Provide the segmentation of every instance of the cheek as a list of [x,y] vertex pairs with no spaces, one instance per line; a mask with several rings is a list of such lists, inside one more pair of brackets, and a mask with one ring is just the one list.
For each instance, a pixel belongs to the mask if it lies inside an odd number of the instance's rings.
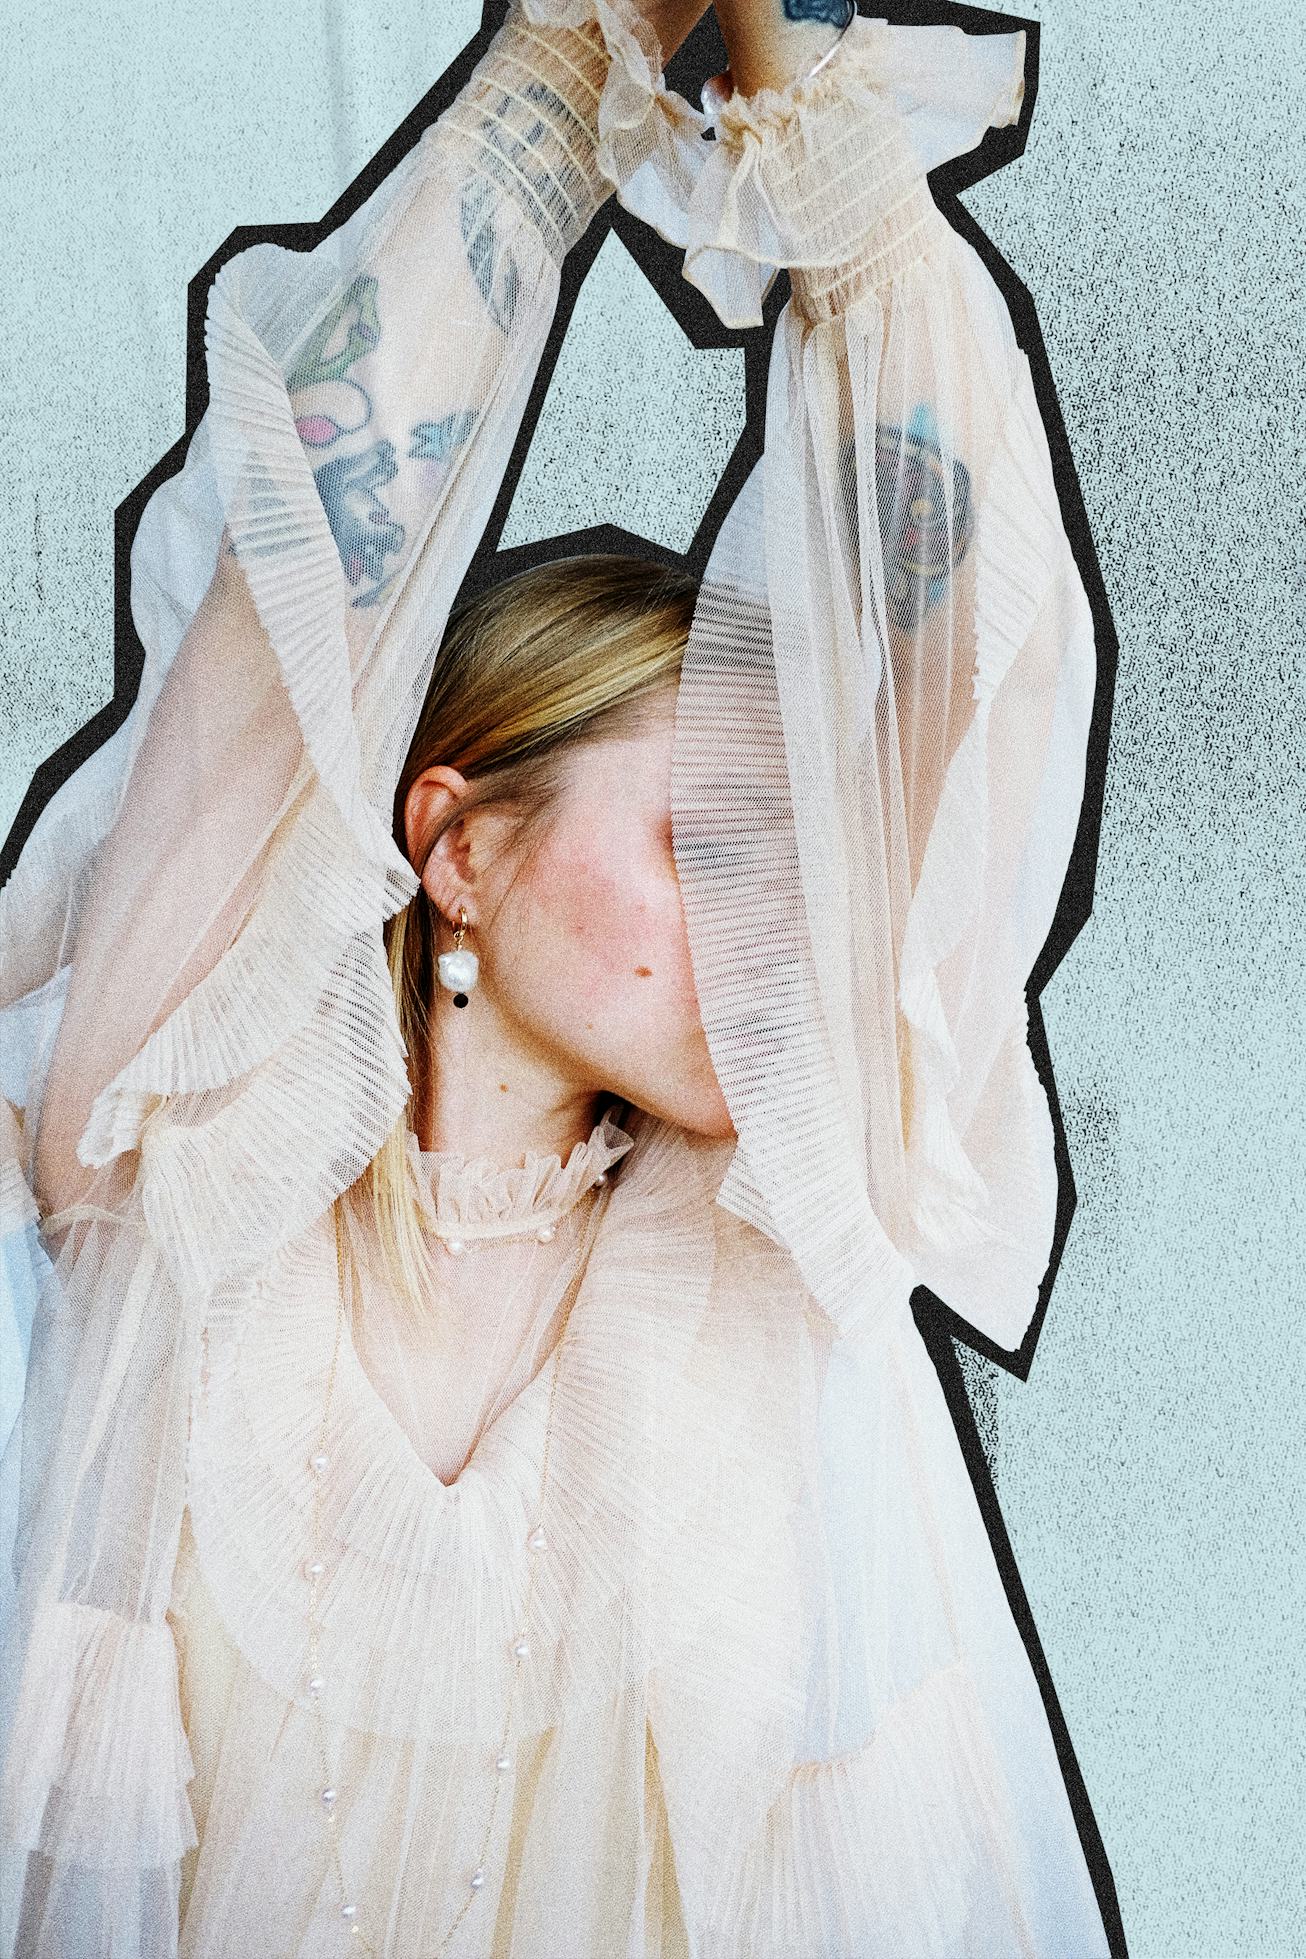
[[591,1004],[623,999],[636,1009],[649,1006],[671,990],[678,997],[683,990],[680,942],[683,926],[675,882],[596,861],[592,852],[558,855],[548,869],[547,895],[550,915],[558,938],[560,963]]

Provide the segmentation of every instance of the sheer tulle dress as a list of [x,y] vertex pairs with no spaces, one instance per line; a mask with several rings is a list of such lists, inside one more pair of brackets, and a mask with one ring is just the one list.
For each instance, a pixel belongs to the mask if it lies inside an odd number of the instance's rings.
[[[992,280],[934,207],[924,173],[1018,111],[1025,38],[858,21],[817,77],[748,101],[709,92],[705,116],[664,89],[659,52],[619,0],[524,0],[457,99],[356,213],[311,254],[252,246],[216,277],[205,322],[210,400],[181,472],[151,498],[132,549],[132,610],[148,661],[132,715],[48,804],[0,901],[4,1274],[31,1351],[26,1400],[3,1466],[16,1573],[5,1636],[2,1950],[50,1959],[346,1953],[748,1959],[1090,1959],[1108,1945],[1040,1697],[908,1298],[922,1280],[999,1344],[1019,1344],[1047,1264],[1057,1189],[1049,1112],[1027,1046],[1026,982],[1055,912],[1079,815],[1094,672],[1091,620],[1062,525],[1028,367]],[[405,1147],[440,1255],[429,1324],[402,1311],[352,1188],[409,1104],[381,926],[417,889],[392,833],[394,788],[450,606],[503,480],[558,297],[560,263],[610,189],[686,251],[686,270],[731,324],[752,324],[775,267],[793,279],[774,339],[764,452],[713,549],[680,686],[672,789],[674,840],[704,1024],[738,1139],[709,1143],[617,1102],[569,1157],[486,1163]]]

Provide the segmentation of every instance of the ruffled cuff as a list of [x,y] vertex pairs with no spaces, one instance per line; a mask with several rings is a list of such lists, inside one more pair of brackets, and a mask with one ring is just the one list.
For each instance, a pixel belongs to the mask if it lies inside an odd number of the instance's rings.
[[[597,164],[622,206],[664,235],[689,201],[702,168],[707,117],[666,86],[662,72],[664,55],[647,21],[624,0],[593,0],[594,10],[612,61],[599,109]],[[524,0],[527,6],[564,16],[589,11],[588,0]]]
[[24,1172],[25,1150],[22,1125],[17,1112],[5,1096],[0,1093],[0,1244],[10,1235],[21,1231],[38,1218],[38,1207]]
[[495,175],[522,204],[560,258],[581,236],[615,185],[629,209],[654,221],[665,204],[686,202],[696,175],[704,117],[664,86],[662,52],[646,21],[624,0],[519,0],[458,99],[432,132],[434,140],[466,142],[490,158]]
[[130,1621],[98,1608],[66,1601],[40,1606],[30,1636],[7,1747],[1,1834],[6,1842],[78,1869],[150,1869],[171,1865],[198,1841],[186,1787],[195,1769],[180,1716],[175,1645],[168,1625]]
[[827,63],[782,89],[727,95],[718,81],[704,89],[716,141],[706,145],[691,193],[679,210],[664,210],[658,230],[686,250],[685,277],[703,292],[728,327],[759,324],[763,299],[779,267],[792,271],[795,308],[811,319],[827,318],[845,310],[864,291],[882,286],[920,255],[941,219],[925,180],[929,169],[974,147],[986,128],[1015,122],[1024,93],[1025,32],[973,37],[954,26],[898,27],[878,19],[857,18]]

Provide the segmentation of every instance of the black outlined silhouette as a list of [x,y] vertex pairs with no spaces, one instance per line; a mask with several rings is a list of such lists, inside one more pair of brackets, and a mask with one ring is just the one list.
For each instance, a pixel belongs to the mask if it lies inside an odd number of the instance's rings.
[[[679,252],[610,199],[563,266],[560,298],[522,428],[486,529],[464,579],[465,595],[530,564],[583,551],[620,551],[704,572],[720,524],[761,451],[767,360],[772,328],[789,290],[783,273],[767,296],[762,327],[725,329],[704,297],[682,278]],[[616,232],[694,347],[743,350],[746,406],[743,432],[686,552],[681,555],[607,523],[505,551],[497,547],[580,289],[609,231]],[[940,1379],[1006,1594],[1039,1688],[1113,1955],[1127,1953],[1114,1882],[1012,1550],[953,1342],[961,1341],[1021,1380],[1028,1379],[1077,1198],[1039,996],[1091,913],[1117,661],[1117,641],[1033,299],[958,196],[1023,153],[1037,95],[1040,28],[1033,19],[938,1],[885,9],[895,25],[955,24],[968,34],[1026,31],[1026,91],[1017,123],[989,130],[976,148],[931,172],[929,182],[945,218],[979,255],[1008,305],[1018,343],[1029,359],[1065,528],[1093,615],[1098,675],[1079,828],[1056,916],[1028,986],[1030,1047],[1049,1102],[1055,1138],[1059,1191],[1056,1238],[1035,1311],[1020,1348],[1010,1353],[995,1346],[922,1285],[912,1297],[915,1323]],[[136,696],[144,660],[130,610],[130,552],[137,525],[156,487],[179,470],[207,405],[204,323],[209,287],[220,266],[252,244],[267,241],[294,251],[309,251],[334,232],[383,181],[464,84],[507,12],[502,0],[487,0],[481,29],[317,223],[240,225],[189,282],[188,309],[185,431],[114,512],[114,678],[112,699],[37,768],[0,855],[0,883],[7,879],[42,808],[59,786],[123,724]],[[725,67],[724,52],[710,17],[692,35],[668,67],[668,84],[693,97],[702,78]]]

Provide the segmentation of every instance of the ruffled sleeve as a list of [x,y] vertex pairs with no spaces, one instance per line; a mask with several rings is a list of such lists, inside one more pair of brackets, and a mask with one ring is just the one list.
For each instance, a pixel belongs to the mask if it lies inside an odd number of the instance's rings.
[[393,832],[395,786],[451,604],[500,489],[556,307],[561,261],[611,187],[604,169],[635,183],[675,142],[657,55],[618,1],[530,0],[514,9],[461,94],[350,219],[309,253],[258,243],[226,261],[211,287],[204,331],[210,400],[180,473],[154,492],[133,541],[130,602],[147,663],[128,724],[48,805],[5,893],[0,1011],[46,996],[48,1070],[38,1071],[28,1125],[36,1166],[68,1166],[60,1191],[33,1185],[50,1205],[90,1195],[94,1171],[138,1151],[146,1224],[187,1286],[202,1288],[286,1241],[364,1169],[403,1110],[409,1088],[379,928],[418,888]]
[[887,1323],[918,1281],[1004,1348],[1020,1343],[1047,1269],[1058,1194],[1050,1111],[1028,1047],[1026,986],[1057,907],[1080,815],[1095,671],[1092,618],[1066,535],[1028,362],[991,275],[934,204],[924,172],[1015,114],[1022,95],[1023,33],[975,40],[954,27],[904,28],[860,20],[814,78],[744,100],[715,98],[716,140],[678,223],[687,269],[732,324],[755,321],[771,267],[788,266],[793,296],[777,324],[768,387],[764,454],[718,535],[682,678],[672,799],[677,851],[708,1041],[740,1138],[720,1199],[789,1247],[821,1303],[845,1333]]
[[705,85],[703,127],[717,138],[693,152],[688,176],[677,176],[674,197],[654,206],[629,199],[627,186],[617,177],[620,199],[649,219],[666,238],[685,249],[685,277],[705,294],[727,326],[760,324],[763,299],[780,268],[865,275],[903,261],[914,219],[932,202],[920,181],[927,171],[974,148],[988,128],[1015,123],[1024,97],[1025,32],[973,36],[952,25],[893,27],[882,19],[857,17],[832,61],[787,87],[740,97],[714,78]]
[[568,0],[530,0],[534,13],[558,26],[579,27],[592,13],[600,28],[611,63],[597,114],[597,165],[609,184],[617,189],[621,205],[666,235],[693,191],[701,169],[708,118],[666,85],[662,72],[663,54],[647,20],[626,0]]
[[12,1569],[15,1546],[18,1448],[13,1440],[19,1432],[19,1410],[37,1301],[50,1264],[40,1239],[37,1205],[23,1173],[22,1125],[12,1102],[0,1091],[0,1627],[12,1608]]
[[4,1536],[16,1545],[17,1584],[0,1643],[0,1948],[39,1959],[176,1959],[179,1856],[194,1839],[172,1637],[166,1619],[187,1490],[192,1410],[204,1376],[207,1318],[257,1295],[258,1271],[357,1178],[403,1113],[410,1089],[380,929],[418,885],[393,832],[395,787],[454,597],[499,494],[556,307],[562,260],[610,189],[597,150],[622,147],[624,88],[597,13],[527,0],[513,11],[462,91],[357,211],[308,253],[258,243],[227,261],[212,284],[204,325],[209,401],[180,471],[150,497],[132,547],[130,604],[146,663],[131,715],[47,805],[0,900],[0,1225],[17,1342],[32,1325],[25,1400],[3,1464]]

